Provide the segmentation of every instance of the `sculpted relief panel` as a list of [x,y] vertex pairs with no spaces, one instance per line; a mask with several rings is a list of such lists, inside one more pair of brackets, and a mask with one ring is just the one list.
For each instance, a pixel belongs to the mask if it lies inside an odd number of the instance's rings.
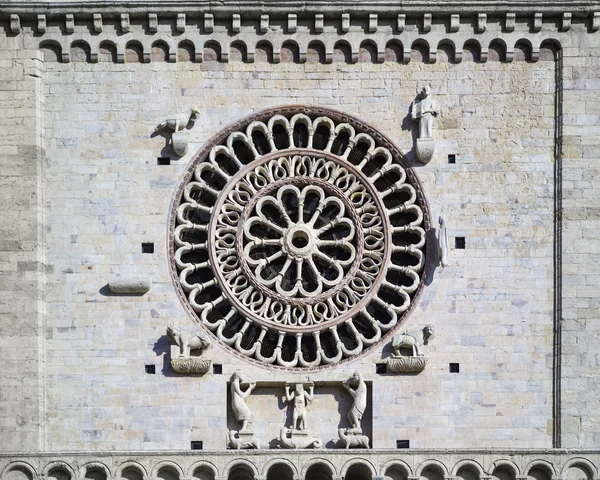
[[171,248],[176,285],[193,317],[233,351],[260,363],[293,368],[311,368],[336,363],[363,353],[403,320],[414,306],[414,299],[422,287],[425,262],[426,232],[430,223],[425,202],[413,172],[401,166],[401,155],[385,137],[355,119],[331,110],[290,107],[262,112],[242,121],[218,135],[195,156],[172,209]]

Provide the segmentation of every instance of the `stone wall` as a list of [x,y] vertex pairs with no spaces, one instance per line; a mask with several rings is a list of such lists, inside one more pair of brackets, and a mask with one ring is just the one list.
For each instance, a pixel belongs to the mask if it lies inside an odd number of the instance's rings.
[[[74,22],[69,36],[70,20],[49,16],[40,39],[40,22],[7,23],[1,55],[10,63],[7,98],[24,95],[27,108],[2,107],[4,121],[16,128],[16,138],[3,129],[2,179],[9,187],[4,207],[8,215],[3,280],[2,355],[13,368],[2,374],[2,422],[19,435],[0,438],[0,447],[12,451],[188,449],[191,441],[201,440],[208,449],[225,449],[227,381],[234,370],[242,367],[250,380],[264,384],[300,380],[301,374],[271,370],[246,363],[216,344],[208,354],[223,373],[189,378],[170,371],[165,326],[173,321],[191,332],[196,328],[178,301],[169,274],[166,242],[168,209],[191,155],[216,132],[245,115],[263,108],[291,103],[329,106],[359,117],[395,140],[422,182],[434,219],[443,214],[448,225],[451,248],[448,268],[435,270],[407,326],[415,330],[430,322],[436,329],[427,369],[419,376],[378,375],[375,367],[390,350],[374,352],[350,364],[307,374],[316,382],[342,382],[357,368],[372,385],[373,448],[395,448],[397,440],[409,440],[412,448],[547,448],[553,446],[553,393],[559,383],[552,354],[562,348],[562,392],[562,430],[564,447],[597,447],[599,430],[593,412],[599,372],[594,299],[593,163],[595,130],[594,73],[593,20],[578,20],[564,33],[565,17],[556,16],[537,27],[537,17],[518,17],[511,32],[507,16],[490,17],[476,36],[482,16],[462,17],[455,32],[450,16],[428,25],[423,17],[408,18],[403,34],[397,22],[382,21],[364,43],[370,24],[364,17],[350,24],[346,43],[338,43],[338,22],[327,21],[321,47],[310,43],[315,20],[300,22],[294,44],[284,45],[290,20],[271,21],[261,44],[253,24],[242,24],[238,44],[231,43],[227,24],[216,22],[213,35],[197,36],[188,24],[181,33],[176,22],[158,22],[156,34],[146,35],[146,19],[134,18],[125,33],[122,18],[108,19],[99,33],[93,22]],[[414,160],[408,110],[418,86],[428,83],[444,109],[437,125],[438,149],[431,164],[422,167]],[[195,105],[201,113],[191,132],[190,154],[178,159],[154,129],[163,118]],[[151,292],[142,296],[114,296],[106,285],[113,277],[134,275],[153,280]],[[554,159],[557,97],[562,107],[564,154],[561,184]],[[555,190],[564,194],[563,249],[556,255]],[[549,38],[560,39],[564,93],[556,84],[556,65]],[[556,345],[556,310],[563,306],[563,344]],[[154,243],[154,254],[142,253],[142,243]],[[337,439],[336,430],[321,436],[324,443]],[[455,238],[465,238],[465,249],[455,248]],[[158,165],[157,157],[171,157],[170,165]],[[449,363],[459,363],[460,373],[449,372]],[[156,375],[146,374],[145,365],[156,365]],[[177,42],[170,37],[172,29],[180,32]],[[563,294],[555,298],[558,280]]]

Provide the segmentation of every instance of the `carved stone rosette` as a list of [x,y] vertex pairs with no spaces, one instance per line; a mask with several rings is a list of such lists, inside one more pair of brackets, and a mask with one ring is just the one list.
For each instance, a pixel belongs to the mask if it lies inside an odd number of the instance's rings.
[[247,358],[263,363],[293,368],[312,368],[337,362],[360,354],[399,324],[414,305],[414,299],[422,287],[428,217],[426,204],[414,173],[400,164],[401,155],[391,142],[367,125],[340,113],[320,108],[285,107],[262,112],[238,123],[216,137],[194,157],[172,210],[171,248],[176,286],[196,319],[226,345]]

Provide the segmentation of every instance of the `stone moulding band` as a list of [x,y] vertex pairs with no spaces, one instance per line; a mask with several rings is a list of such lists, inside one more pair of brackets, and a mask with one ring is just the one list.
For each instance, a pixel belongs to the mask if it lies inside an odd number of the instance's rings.
[[265,364],[290,368],[315,368],[361,355],[378,344],[407,317],[423,287],[429,215],[421,187],[412,170],[403,166],[401,153],[385,136],[355,118],[321,107],[288,106],[260,112],[222,131],[194,156],[173,203],[170,220],[170,249],[172,274],[180,299],[194,319],[214,334],[220,342],[245,358]]

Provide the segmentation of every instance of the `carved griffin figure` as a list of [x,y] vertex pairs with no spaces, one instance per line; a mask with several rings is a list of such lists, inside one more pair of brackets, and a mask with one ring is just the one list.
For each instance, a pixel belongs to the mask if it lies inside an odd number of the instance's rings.
[[183,130],[188,124],[191,120],[195,120],[200,113],[199,109],[195,107],[191,107],[187,112],[180,114],[173,115],[172,117],[164,120],[156,127],[155,132],[163,129],[170,129],[176,132]]
[[432,338],[434,330],[432,325],[426,325],[422,331],[422,341],[418,340],[415,336],[408,333],[404,333],[393,336],[392,341],[393,357],[401,357],[401,348],[412,348],[413,356],[425,356],[421,348],[423,345],[427,345],[430,338]]
[[189,357],[191,350],[200,350],[200,353],[210,347],[211,343],[205,335],[183,332],[172,324],[167,327],[167,335],[180,349],[180,357]]

